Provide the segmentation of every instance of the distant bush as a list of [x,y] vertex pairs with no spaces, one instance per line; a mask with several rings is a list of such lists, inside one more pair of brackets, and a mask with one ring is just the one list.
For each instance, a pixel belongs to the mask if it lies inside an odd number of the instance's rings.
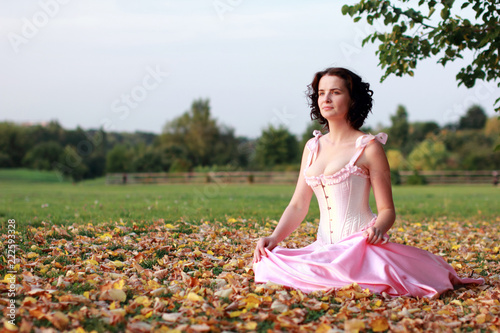
[[408,177],[407,184],[410,185],[423,185],[427,184],[427,182],[424,176],[420,175],[417,170],[414,170],[414,174]]
[[391,180],[391,184],[394,185],[400,185],[401,183],[401,178],[398,170],[391,170],[390,172]]

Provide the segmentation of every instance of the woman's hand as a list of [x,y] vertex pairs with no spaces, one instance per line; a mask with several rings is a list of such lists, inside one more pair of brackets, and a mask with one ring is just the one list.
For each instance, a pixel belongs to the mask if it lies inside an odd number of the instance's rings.
[[271,251],[277,246],[277,242],[274,237],[270,236],[271,237],[264,237],[260,239],[259,240],[254,251],[254,263],[256,263],[260,261],[263,256],[267,257],[267,252],[266,254],[265,249]]
[[363,233],[363,236],[367,238],[366,239],[367,243],[372,244],[384,244],[388,242],[389,238],[389,237],[384,236],[384,233],[380,230],[382,229],[373,226],[369,228]]

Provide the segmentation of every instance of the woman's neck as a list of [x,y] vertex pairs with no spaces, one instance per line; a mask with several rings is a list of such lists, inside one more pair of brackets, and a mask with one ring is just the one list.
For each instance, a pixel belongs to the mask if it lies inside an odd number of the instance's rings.
[[357,136],[358,131],[349,124],[347,120],[333,121],[328,120],[329,129],[329,133],[326,135],[328,140],[332,143],[335,144],[341,143],[346,141],[350,141],[352,137]]

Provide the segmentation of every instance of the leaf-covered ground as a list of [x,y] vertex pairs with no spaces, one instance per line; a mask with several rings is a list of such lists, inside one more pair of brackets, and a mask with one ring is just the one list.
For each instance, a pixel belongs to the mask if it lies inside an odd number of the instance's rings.
[[[61,227],[47,224],[38,228],[28,227],[24,234],[18,234],[16,289],[16,328],[8,324],[7,261],[0,262],[2,275],[0,309],[3,313],[3,331],[38,332],[70,331],[75,332],[233,332],[247,331],[268,332],[412,332],[424,330],[434,332],[486,332],[500,330],[500,266],[498,222],[472,222],[441,220],[419,224],[398,222],[392,230],[391,241],[416,246],[444,256],[462,276],[484,277],[487,284],[450,291],[433,300],[407,297],[385,298],[353,285],[344,288],[307,294],[272,284],[254,284],[251,266],[253,248],[257,239],[272,232],[276,222],[270,221],[264,226],[256,221],[229,218],[225,221],[201,221],[197,226],[182,221],[170,222],[162,220],[132,225],[118,222],[97,226],[92,224]],[[282,246],[301,247],[315,241],[316,223],[305,222]],[[1,241],[7,244],[6,233]]]

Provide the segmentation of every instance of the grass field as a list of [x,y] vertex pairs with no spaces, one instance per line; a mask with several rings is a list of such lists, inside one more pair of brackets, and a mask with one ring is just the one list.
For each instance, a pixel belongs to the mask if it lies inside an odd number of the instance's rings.
[[[342,290],[305,294],[279,286],[254,284],[250,261],[257,238],[270,234],[293,193],[294,186],[284,185],[105,185],[103,179],[79,183],[62,182],[51,173],[34,174],[26,170],[8,171],[0,170],[0,217],[2,242],[10,245],[9,220],[16,220],[16,267],[9,266],[6,246],[0,266],[2,298],[7,300],[8,283],[13,277],[7,272],[16,270],[16,326],[25,332],[37,327],[76,332],[209,332],[233,331],[326,332],[337,329],[348,332],[469,331],[494,331],[500,328],[499,314],[500,274],[498,197],[500,189],[489,186],[447,186],[393,187],[398,218],[391,231],[391,241],[419,247],[445,257],[461,276],[484,277],[486,284],[449,291],[434,300],[403,297],[389,299],[352,285]],[[314,240],[318,215],[317,205],[314,198],[306,222],[281,245],[289,247],[305,246]],[[4,326],[9,329],[6,313],[4,308]]]
[[[229,184],[181,185],[146,185],[106,186],[102,179],[85,182],[74,185],[68,182],[60,183],[56,177],[43,179],[42,175],[18,174],[18,180],[8,180],[0,171],[0,220],[3,227],[7,219],[16,219],[20,229],[27,225],[39,226],[42,221],[50,224],[65,225],[76,223],[100,223],[121,220],[126,222],[164,219],[170,221],[182,220],[194,223],[204,220],[215,220],[224,221],[228,218],[243,218],[261,221],[278,219],[293,194],[294,186],[288,185],[235,185]],[[489,186],[400,186],[392,188],[399,221],[418,222],[439,219],[493,221],[499,216],[498,203],[500,196],[500,189]],[[317,203],[313,197],[310,212],[305,220],[314,221],[318,216]],[[372,197],[371,200],[372,210],[377,211]]]

